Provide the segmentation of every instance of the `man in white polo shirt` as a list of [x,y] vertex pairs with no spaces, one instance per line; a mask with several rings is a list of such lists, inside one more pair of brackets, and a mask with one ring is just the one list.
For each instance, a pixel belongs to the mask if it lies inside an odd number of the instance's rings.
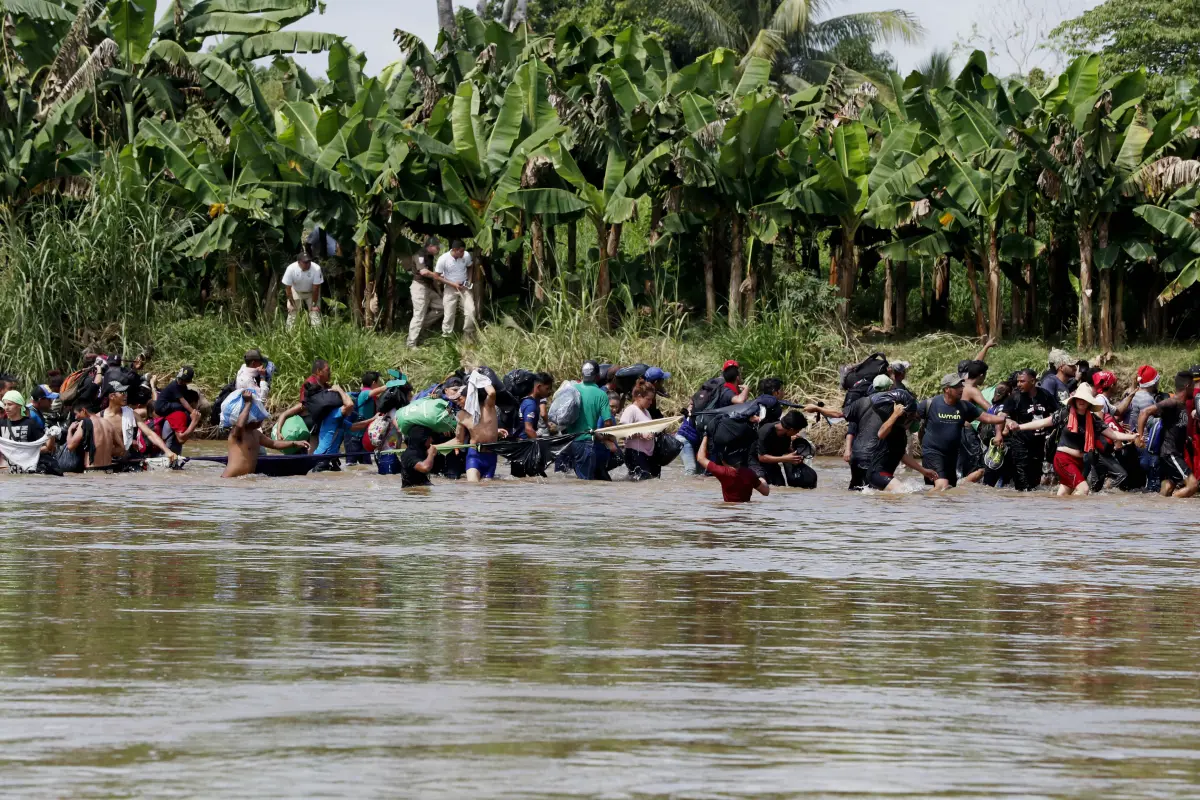
[[451,243],[451,250],[438,258],[434,272],[443,277],[446,284],[443,288],[443,305],[444,313],[442,331],[445,336],[453,335],[458,309],[462,304],[464,321],[463,328],[465,336],[470,337],[474,335],[476,328],[476,313],[474,297],[469,285],[469,278],[472,259],[461,240],[456,240]]
[[307,306],[310,322],[313,327],[319,327],[321,323],[319,304],[323,276],[319,264],[312,262],[308,253],[302,251],[296,260],[286,268],[282,280],[287,292],[287,309],[288,313],[286,325],[288,331],[292,329],[302,306]]

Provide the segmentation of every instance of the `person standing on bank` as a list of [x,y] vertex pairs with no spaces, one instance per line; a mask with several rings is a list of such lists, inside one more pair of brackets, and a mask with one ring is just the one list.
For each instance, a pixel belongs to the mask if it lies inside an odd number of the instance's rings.
[[414,255],[410,261],[410,271],[412,275],[410,290],[413,309],[413,315],[409,328],[407,343],[408,348],[416,348],[422,331],[425,327],[432,327],[444,317],[442,288],[450,283],[435,271],[439,259],[440,245],[437,239],[431,236],[426,239],[424,249]]
[[286,268],[281,283],[286,287],[288,312],[286,326],[289,331],[293,328],[298,314],[303,307],[307,307],[310,322],[313,327],[320,327],[321,317],[319,305],[323,276],[319,264],[313,262],[306,251],[301,251],[296,260]]
[[464,243],[460,240],[456,240],[451,243],[451,250],[439,258],[435,267],[435,274],[441,276],[444,285],[442,298],[444,314],[442,328],[443,336],[453,336],[458,310],[461,304],[463,311],[463,331],[465,336],[470,337],[474,335],[476,328],[476,313],[474,297],[472,293],[469,280],[470,270],[473,263],[471,255],[466,251]]

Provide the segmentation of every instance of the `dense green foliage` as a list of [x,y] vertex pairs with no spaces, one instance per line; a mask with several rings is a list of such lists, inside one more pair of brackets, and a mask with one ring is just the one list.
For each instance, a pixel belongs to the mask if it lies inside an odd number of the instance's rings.
[[[1101,56],[1084,55],[1040,89],[992,75],[980,52],[957,74],[872,75],[834,65],[811,83],[780,62],[817,53],[813,22],[790,18],[791,3],[730,4],[726,44],[678,66],[659,39],[633,26],[601,34],[567,24],[548,34],[523,23],[511,29],[463,10],[433,50],[407,32],[395,33],[405,59],[371,75],[364,57],[335,36],[290,30],[317,7],[309,0],[211,0],[193,5],[84,0],[74,5],[10,4],[0,187],[5,223],[0,265],[6,365],[32,372],[72,360],[83,346],[131,339],[161,304],[269,325],[277,306],[278,277],[310,230],[320,227],[340,243],[340,253],[317,253],[329,280],[325,299],[335,312],[365,329],[388,332],[404,324],[407,275],[403,260],[426,234],[467,239],[479,260],[474,283],[485,313],[508,330],[554,328],[573,341],[648,324],[661,335],[679,335],[688,319],[704,316],[735,356],[741,343],[761,350],[765,363],[819,369],[824,331],[850,331],[850,321],[879,322],[887,332],[973,324],[979,335],[1076,328],[1081,344],[1112,348],[1127,330],[1155,339],[1194,321],[1185,291],[1200,274],[1197,102],[1180,92],[1166,109],[1150,105],[1144,69],[1103,78]],[[286,55],[316,49],[328,53],[327,80],[315,81]],[[829,34],[825,47],[856,40]]]

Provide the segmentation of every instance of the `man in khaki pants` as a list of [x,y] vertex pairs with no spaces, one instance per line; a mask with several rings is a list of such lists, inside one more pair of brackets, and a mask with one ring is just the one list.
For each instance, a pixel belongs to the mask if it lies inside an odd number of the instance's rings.
[[442,286],[447,282],[434,271],[437,263],[440,248],[437,238],[430,237],[426,239],[424,250],[413,256],[409,263],[412,280],[410,290],[413,309],[406,345],[410,348],[417,347],[422,330],[427,327],[433,327],[443,316]]
[[444,313],[442,331],[444,336],[450,336],[454,333],[457,314],[461,302],[464,320],[463,330],[466,337],[472,337],[476,329],[476,313],[474,297],[470,288],[469,279],[472,257],[466,252],[464,243],[458,239],[452,242],[450,252],[442,255],[436,264],[435,271],[443,280],[443,301]]
[[288,313],[286,326],[289,331],[294,327],[298,313],[307,305],[310,323],[315,328],[321,325],[320,295],[323,278],[320,266],[312,261],[308,253],[302,251],[294,262],[285,269],[282,282],[285,287]]

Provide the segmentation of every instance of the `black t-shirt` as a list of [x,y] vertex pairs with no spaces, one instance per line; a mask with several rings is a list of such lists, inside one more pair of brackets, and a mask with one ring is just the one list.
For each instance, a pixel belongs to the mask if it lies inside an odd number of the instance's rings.
[[1176,397],[1169,397],[1157,403],[1158,413],[1162,430],[1160,456],[1181,455],[1185,453],[1187,437],[1187,419],[1185,403]]
[[[1053,414],[1055,425],[1060,427],[1059,446],[1085,453],[1086,435],[1085,423],[1083,418],[1079,418],[1077,422],[1077,430],[1073,432],[1068,429],[1071,414],[1075,412],[1069,407],[1063,406]],[[1094,436],[1094,442],[1098,442],[1105,427],[1102,419],[1097,414],[1091,414]]]
[[787,455],[793,451],[793,447],[791,437],[778,433],[776,423],[765,423],[760,426],[756,450],[756,456],[763,455],[778,457]]
[[409,447],[402,453],[400,458],[402,486],[424,486],[430,484],[429,475],[415,469],[416,465],[422,463],[428,454]]
[[0,437],[11,441],[29,443],[39,441],[45,434],[44,427],[37,421],[29,417],[25,417],[15,422],[5,418],[0,418]]
[[893,426],[891,431],[876,452],[872,464],[872,471],[878,471],[891,474],[897,469],[907,450],[908,440],[908,429],[903,424],[903,420],[898,420]]
[[165,416],[174,412],[185,411],[181,401],[186,388],[176,380],[172,380],[165,388],[158,393],[155,408],[156,413],[160,416]]
[[[855,401],[846,411],[845,415],[848,425],[848,433],[854,436],[852,444],[852,459],[866,467],[875,460],[876,453],[884,449],[884,445],[878,438],[878,433],[884,421],[879,408],[872,402],[872,398],[868,396]],[[887,406],[890,415],[891,405]]]
[[[1060,406],[1057,398],[1039,387],[1035,390],[1033,398],[1022,392],[1008,397],[1002,408],[1009,418],[1020,424],[1051,417]],[[1049,433],[1049,428],[1035,431],[1023,431],[1014,435],[1013,440],[1026,444],[1041,443]]]
[[951,457],[958,452],[963,427],[977,419],[982,412],[976,405],[961,400],[955,405],[948,404],[942,396],[936,396],[921,402],[919,412],[924,422],[925,433],[922,442],[923,450],[934,451]]

